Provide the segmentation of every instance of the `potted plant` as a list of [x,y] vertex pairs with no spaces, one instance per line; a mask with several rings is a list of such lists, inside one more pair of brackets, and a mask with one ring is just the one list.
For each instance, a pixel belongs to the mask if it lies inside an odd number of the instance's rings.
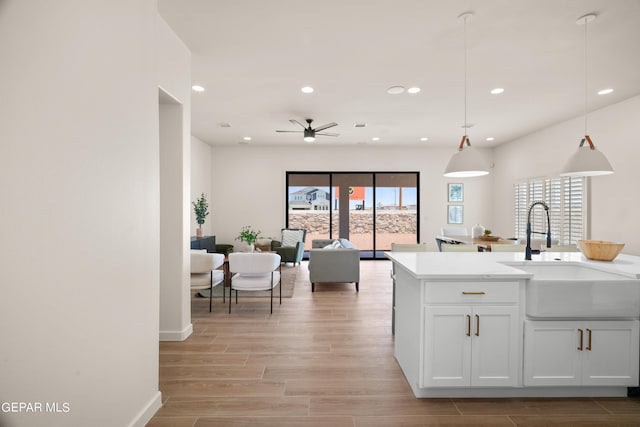
[[244,226],[236,239],[241,241],[245,243],[248,247],[248,251],[251,252],[254,250],[254,245],[261,231],[257,231],[253,230],[251,226]]
[[206,196],[203,192],[200,197],[196,201],[192,202],[197,223],[200,225],[196,231],[197,238],[203,237],[203,233],[202,226],[205,222],[206,216],[209,214],[208,209],[208,204]]

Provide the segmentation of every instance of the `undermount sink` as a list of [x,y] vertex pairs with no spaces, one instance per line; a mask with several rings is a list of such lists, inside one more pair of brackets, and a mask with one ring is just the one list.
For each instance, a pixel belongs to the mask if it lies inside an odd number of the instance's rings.
[[526,315],[531,317],[576,318],[607,318],[638,317],[640,313],[640,284],[638,280],[588,267],[580,264],[513,264],[508,265],[534,275],[526,283]]

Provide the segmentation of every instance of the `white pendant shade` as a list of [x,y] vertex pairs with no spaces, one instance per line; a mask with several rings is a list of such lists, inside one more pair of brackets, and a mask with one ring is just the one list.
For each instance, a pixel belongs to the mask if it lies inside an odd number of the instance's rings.
[[460,178],[481,176],[489,174],[489,167],[479,153],[474,152],[471,146],[467,146],[452,156],[445,170],[444,176]]
[[565,165],[560,174],[562,176],[576,177],[583,176],[591,176],[606,175],[614,173],[614,170],[604,154],[594,147],[593,149],[587,145],[583,145],[571,156]]

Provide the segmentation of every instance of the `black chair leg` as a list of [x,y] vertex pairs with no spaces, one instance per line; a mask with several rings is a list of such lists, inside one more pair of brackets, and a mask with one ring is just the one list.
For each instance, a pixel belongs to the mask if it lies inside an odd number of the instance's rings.
[[213,287],[213,273],[211,270],[210,277],[210,314],[212,311],[212,305]]
[[359,282],[355,282],[356,290],[358,293],[359,291]]

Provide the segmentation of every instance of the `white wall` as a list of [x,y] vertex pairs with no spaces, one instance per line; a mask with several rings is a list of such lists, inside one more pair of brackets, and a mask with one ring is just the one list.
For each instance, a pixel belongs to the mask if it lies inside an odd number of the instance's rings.
[[[640,146],[637,142],[640,134],[640,95],[614,105],[588,114],[588,131],[596,146],[607,156],[615,171],[613,175],[590,178],[591,182],[590,214],[591,218],[590,239],[607,240],[627,243],[622,253],[640,255],[640,231],[637,218],[640,211],[640,200],[637,196],[637,184],[640,180]],[[499,235],[513,235],[513,182],[526,178],[549,175],[557,176],[565,162],[578,146],[584,132],[584,116],[539,131],[497,148],[494,153],[495,168],[492,176],[495,198],[494,222]]]
[[427,242],[431,250],[436,250],[435,237],[447,220],[447,182],[464,182],[465,200],[464,226],[469,229],[476,223],[491,223],[492,204],[484,202],[492,198],[491,179],[487,177],[460,179],[448,179],[442,175],[449,158],[456,152],[457,144],[453,140],[451,148],[443,149],[413,148],[406,147],[390,148],[370,146],[344,147],[300,144],[300,147],[274,148],[264,148],[247,145],[228,147],[213,147],[213,168],[217,177],[225,179],[212,188],[213,231],[217,242],[234,244],[242,226],[249,225],[261,230],[263,236],[279,236],[279,231],[285,224],[285,171],[420,171],[421,213],[421,241]]
[[0,94],[0,190],[1,194],[0,299],[0,402],[50,402],[69,405],[69,412],[0,414],[1,426],[125,426],[142,421],[159,406],[158,375],[158,255],[159,199],[157,83],[155,55],[156,5],[154,0],[98,0],[90,2],[4,0],[0,5]]
[[[203,192],[207,197],[209,203],[211,199],[213,180],[212,159],[212,147],[192,135],[191,140],[191,201],[195,201]],[[205,235],[212,235],[212,220],[215,213],[212,212],[212,207],[210,203],[209,213],[202,227]],[[191,236],[194,236],[198,227],[192,207],[190,213],[190,228]],[[219,186],[223,183],[217,183]]]

